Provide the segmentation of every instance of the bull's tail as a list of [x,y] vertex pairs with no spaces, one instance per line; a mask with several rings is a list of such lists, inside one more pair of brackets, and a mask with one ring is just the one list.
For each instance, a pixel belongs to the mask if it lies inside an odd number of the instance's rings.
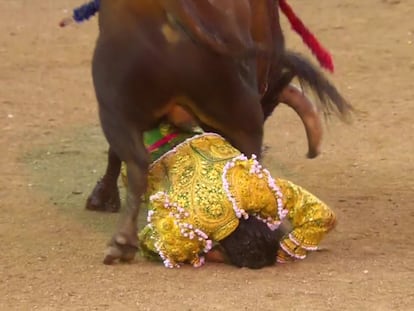
[[306,89],[310,89],[319,100],[318,107],[324,114],[325,116],[329,116],[333,112],[337,114],[343,121],[350,121],[350,118],[353,108],[330,81],[326,78],[324,74],[307,59],[303,56],[297,53],[289,51],[286,51],[284,62],[284,68],[287,68],[288,72],[287,76],[292,77],[297,77],[302,87]]

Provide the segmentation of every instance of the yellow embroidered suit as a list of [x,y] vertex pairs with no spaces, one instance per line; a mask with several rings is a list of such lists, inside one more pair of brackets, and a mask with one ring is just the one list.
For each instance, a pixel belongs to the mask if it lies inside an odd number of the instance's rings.
[[147,200],[149,209],[147,226],[139,233],[141,248],[146,256],[159,256],[167,267],[174,267],[187,262],[199,267],[203,262],[203,254],[210,250],[213,242],[217,242],[231,234],[236,228],[240,217],[258,217],[268,224],[269,228],[276,229],[286,216],[293,228],[283,239],[280,244],[281,248],[278,254],[278,261],[282,262],[294,259],[303,259],[308,251],[315,250],[326,232],[332,228],[335,222],[334,214],[325,204],[305,190],[286,180],[272,178],[269,172],[258,163],[255,158],[248,159],[217,134],[206,133],[188,139],[156,160],[150,167]]

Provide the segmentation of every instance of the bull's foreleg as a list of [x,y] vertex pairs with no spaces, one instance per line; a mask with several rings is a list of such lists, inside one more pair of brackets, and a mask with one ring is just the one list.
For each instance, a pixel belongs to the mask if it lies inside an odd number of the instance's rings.
[[[118,228],[109,243],[104,259],[104,264],[110,264],[117,260],[128,261],[133,259],[136,253],[138,244],[137,229],[137,219],[142,196],[146,189],[147,170],[149,165],[148,155],[143,140],[143,129],[148,129],[151,123],[151,112],[147,113],[144,108],[138,112],[134,109],[138,102],[148,102],[149,97],[146,77],[139,81],[130,76],[130,72],[136,72],[140,78],[143,74],[138,70],[131,67],[136,61],[124,55],[135,55],[135,50],[130,51],[126,47],[132,44],[115,44],[118,39],[122,41],[124,37],[115,39],[102,30],[96,46],[92,64],[92,72],[96,95],[99,105],[99,115],[102,129],[111,148],[121,161],[125,162],[127,166],[128,187],[127,192],[126,209],[123,214]],[[111,15],[109,5],[115,1],[100,2],[106,5],[101,7],[101,13],[105,12],[100,18],[100,26],[110,24],[116,28],[117,23],[108,22],[107,18]],[[142,61],[148,63],[147,59],[143,56]],[[116,32],[112,27],[109,33]],[[137,94],[143,94],[148,97],[141,97]],[[137,85],[141,87],[140,91],[136,89]],[[128,39],[128,34],[123,34]]]
[[127,168],[128,187],[126,205],[126,209],[117,231],[112,238],[105,253],[104,262],[106,264],[111,264],[118,260],[125,261],[129,261],[134,258],[138,248],[137,227],[137,222],[140,206],[142,202],[141,199],[146,189],[147,185],[148,155],[141,137],[141,141],[135,141],[134,153],[129,156],[127,155],[125,159]]
[[120,174],[121,165],[121,161],[117,155],[112,148],[109,148],[108,153],[107,167],[104,175],[97,183],[95,187],[92,191],[87,200],[85,208],[89,210],[105,212],[118,212],[120,208],[120,197],[117,182],[118,178]]

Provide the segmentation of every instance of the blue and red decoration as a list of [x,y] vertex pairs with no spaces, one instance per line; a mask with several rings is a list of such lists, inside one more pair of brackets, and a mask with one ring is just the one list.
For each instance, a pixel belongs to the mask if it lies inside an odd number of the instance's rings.
[[71,18],[67,18],[61,21],[59,25],[62,27],[64,27],[73,22],[80,23],[89,19],[95,15],[99,10],[100,4],[100,0],[93,0],[89,2],[84,4],[79,7],[78,7],[73,10],[73,14]]

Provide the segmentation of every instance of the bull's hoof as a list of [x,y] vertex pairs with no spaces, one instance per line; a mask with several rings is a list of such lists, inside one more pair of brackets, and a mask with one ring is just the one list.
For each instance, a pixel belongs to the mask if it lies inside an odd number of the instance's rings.
[[317,149],[309,149],[308,153],[307,154],[307,158],[312,159],[316,158],[320,153],[320,152],[319,148],[315,148]]
[[135,258],[136,253],[138,249],[138,240],[136,236],[132,237],[133,236],[129,237],[122,233],[117,233],[112,239],[109,244],[107,249],[106,249],[104,258],[103,263],[107,265],[111,265],[117,261],[130,262]]
[[119,211],[121,206],[119,191],[116,185],[109,187],[103,180],[99,180],[96,185],[86,202],[85,208],[88,210],[115,213]]

